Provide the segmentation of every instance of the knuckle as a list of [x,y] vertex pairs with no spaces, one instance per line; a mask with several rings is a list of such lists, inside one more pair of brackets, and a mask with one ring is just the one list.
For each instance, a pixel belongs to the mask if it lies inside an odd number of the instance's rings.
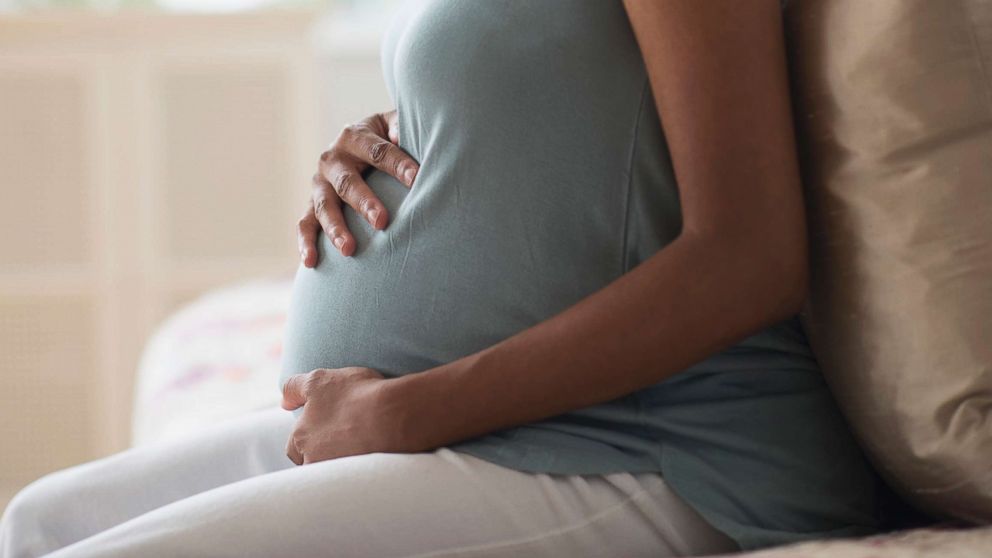
[[347,145],[366,133],[367,133],[368,127],[365,122],[346,124],[342,129],[335,144],[339,147],[343,145]]
[[383,141],[377,141],[370,146],[369,151],[369,155],[372,162],[377,164],[382,162],[388,153],[391,146],[390,143]]
[[394,175],[398,176],[398,177],[402,175],[403,171],[405,171],[409,165],[402,157],[397,157],[393,162],[392,167]]
[[327,371],[323,369],[318,369],[309,373],[302,381],[302,392],[308,395],[308,397],[315,392],[315,390],[326,383],[329,377]]
[[358,125],[352,123],[344,125],[338,137],[341,138],[347,138],[355,136],[359,133],[359,129]]
[[302,455],[305,449],[305,439],[301,432],[301,428],[297,427],[291,435],[289,443],[289,452],[295,456],[298,460],[302,460]]
[[315,196],[313,205],[315,214],[319,215],[325,212],[326,208],[327,200],[325,196]]
[[303,380],[302,385],[302,393],[307,394],[311,393],[316,386],[318,385],[319,381],[318,377],[311,373]]
[[357,124],[367,129],[375,126],[380,120],[380,113],[374,113],[361,119]]
[[351,193],[354,188],[355,178],[355,174],[350,171],[343,171],[334,175],[331,183],[334,189],[340,197],[344,199]]

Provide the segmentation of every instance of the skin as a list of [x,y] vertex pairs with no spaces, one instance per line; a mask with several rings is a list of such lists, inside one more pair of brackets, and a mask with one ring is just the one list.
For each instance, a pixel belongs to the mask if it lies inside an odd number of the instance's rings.
[[308,267],[315,267],[318,262],[317,237],[322,229],[343,256],[353,255],[356,246],[354,238],[347,227],[341,209],[345,202],[361,215],[378,231],[387,227],[389,218],[387,210],[362,177],[362,172],[372,166],[389,174],[408,187],[412,187],[420,165],[397,145],[399,141],[397,110],[387,112],[375,114],[343,129],[336,140],[320,156],[317,170],[312,179],[312,192],[310,202],[298,223],[298,242],[302,263]]
[[679,237],[633,270],[559,314],[479,352],[424,372],[387,379],[370,368],[321,369],[290,378],[284,389],[283,408],[305,407],[287,444],[287,454],[297,465],[363,453],[427,451],[478,435],[539,420],[619,397],[663,380],[800,310],[808,288],[806,225],[789,95],[779,0],[709,0],[702,2],[671,0],[623,0],[642,54],[668,143],[682,202],[683,229]]

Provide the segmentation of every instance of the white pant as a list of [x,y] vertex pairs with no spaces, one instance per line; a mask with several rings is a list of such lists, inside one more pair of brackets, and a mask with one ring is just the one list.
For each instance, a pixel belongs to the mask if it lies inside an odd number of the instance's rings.
[[375,453],[295,466],[283,452],[295,419],[290,412],[274,407],[221,423],[190,437],[133,448],[111,456],[46,475],[21,490],[9,504],[0,523],[0,558],[19,558],[47,554],[54,558],[109,557],[257,557],[322,556],[377,558],[400,557],[647,557],[695,555],[736,551],[734,542],[713,528],[672,491],[659,474],[555,475],[521,472],[445,448],[417,454]]

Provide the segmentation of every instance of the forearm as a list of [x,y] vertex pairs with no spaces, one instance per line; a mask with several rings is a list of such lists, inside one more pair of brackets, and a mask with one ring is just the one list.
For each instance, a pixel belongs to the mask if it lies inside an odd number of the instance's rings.
[[384,389],[403,426],[403,436],[419,449],[433,448],[503,428],[523,424],[620,397],[671,376],[765,326],[798,312],[805,290],[805,275],[796,271],[793,258],[776,259],[773,245],[755,246],[759,239],[715,242],[683,235],[627,274],[559,314],[482,351],[427,371],[390,380]]

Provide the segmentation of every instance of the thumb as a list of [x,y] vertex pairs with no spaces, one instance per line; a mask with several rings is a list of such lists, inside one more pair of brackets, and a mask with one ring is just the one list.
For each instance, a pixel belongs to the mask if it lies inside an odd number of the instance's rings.
[[290,377],[286,382],[283,387],[282,401],[281,405],[284,410],[293,410],[305,404],[307,400],[305,389],[305,384],[308,374],[297,374]]

